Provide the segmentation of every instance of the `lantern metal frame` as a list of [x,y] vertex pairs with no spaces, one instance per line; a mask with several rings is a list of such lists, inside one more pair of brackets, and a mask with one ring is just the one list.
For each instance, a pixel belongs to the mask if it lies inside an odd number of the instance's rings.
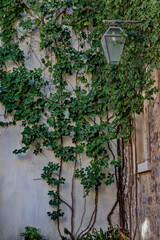
[[[118,38],[122,38],[123,43],[122,41],[121,45],[123,45],[121,51],[120,55],[122,54],[124,47],[125,42],[125,38],[121,36],[121,32],[123,31],[121,27],[120,27],[115,24],[111,24],[103,36],[101,42],[105,55],[107,59],[108,64],[111,64],[116,65],[120,62],[118,61],[114,61],[111,59],[109,46],[108,45],[107,38],[114,38],[112,37]],[[108,34],[108,33],[112,28],[116,29],[120,31],[120,33],[116,34],[117,33],[113,34]],[[104,44],[104,40],[105,42],[105,47]],[[107,53],[105,50],[106,47]],[[118,46],[119,43],[117,43]],[[118,40],[116,41],[118,42]]]
[[[120,38],[120,37],[122,38],[123,42],[123,46],[121,50],[120,57],[123,52],[125,43],[125,38],[122,36],[121,36],[121,32],[124,30],[116,24],[122,23],[125,24],[131,24],[129,25],[133,24],[142,23],[146,20],[140,20],[142,21],[138,20],[103,20],[104,23],[111,23],[111,24],[103,36],[101,42],[103,49],[105,55],[107,60],[108,64],[112,64],[117,65],[119,62],[119,60],[114,62],[114,61],[111,60],[110,52],[108,47],[107,38],[111,37]],[[107,34],[112,27],[113,29],[113,27],[118,29],[120,30],[120,34]]]

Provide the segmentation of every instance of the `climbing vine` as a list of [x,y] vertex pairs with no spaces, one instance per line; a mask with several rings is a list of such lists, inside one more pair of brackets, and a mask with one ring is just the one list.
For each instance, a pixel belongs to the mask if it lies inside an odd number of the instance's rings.
[[[15,154],[24,153],[33,145],[35,155],[42,154],[45,148],[52,151],[55,159],[51,160],[43,169],[42,178],[47,180],[48,185],[54,186],[48,194],[51,198],[49,204],[54,207],[54,211],[48,213],[52,220],[57,221],[58,232],[61,237],[60,219],[65,215],[61,207],[64,203],[71,211],[71,235],[79,239],[86,235],[94,225],[96,220],[99,187],[103,184],[110,185],[114,180],[114,174],[105,172],[111,165],[120,170],[123,159],[119,150],[117,159],[110,146],[111,142],[122,139],[126,142],[130,139],[133,128],[132,122],[134,113],[142,112],[145,98],[151,100],[153,95],[157,90],[153,87],[152,70],[159,67],[159,44],[160,40],[159,33],[159,1],[145,1],[97,0],[45,0],[41,1],[35,0],[2,0],[0,4],[0,26],[1,30],[0,37],[1,41],[0,54],[0,101],[5,107],[4,116],[13,115],[13,120],[8,123],[1,122],[1,126],[8,124],[14,124],[18,121],[22,122],[23,129],[22,134],[23,148],[14,151]],[[129,24],[122,25],[126,37],[125,50],[118,65],[113,66],[107,65],[102,49],[100,40],[109,24],[103,23],[103,19],[117,19],[144,20],[144,23],[135,25]],[[84,189],[85,199],[94,188],[95,194],[95,207],[87,227],[80,232],[75,232],[74,225],[75,212],[74,207],[74,187],[76,178],[79,178]],[[62,199],[61,189],[67,180],[63,177],[64,163],[72,162],[74,171],[72,178],[71,205]],[[28,68],[26,63],[30,58],[31,52],[35,57],[39,66]],[[79,167],[84,160],[84,155],[91,160],[86,167]],[[35,41],[39,47],[39,52],[35,51],[31,45]],[[64,144],[66,137],[71,142],[68,146]],[[7,65],[10,61],[14,67],[9,70]],[[23,50],[24,46],[29,49],[28,53]]]

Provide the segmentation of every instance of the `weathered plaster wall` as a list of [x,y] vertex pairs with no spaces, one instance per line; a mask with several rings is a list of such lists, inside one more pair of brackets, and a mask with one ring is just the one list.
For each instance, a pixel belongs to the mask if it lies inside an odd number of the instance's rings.
[[[42,168],[50,161],[55,159],[49,151],[44,152],[44,155],[35,157],[30,150],[27,154],[14,155],[12,151],[17,148],[20,148],[20,132],[21,128],[20,124],[17,126],[13,126],[6,129],[2,128],[0,130],[0,198],[0,240],[18,240],[20,232],[23,232],[25,226],[33,226],[39,228],[42,233],[50,240],[52,239],[56,240],[60,239],[57,232],[56,224],[47,216],[47,212],[52,210],[48,204],[49,198],[47,195],[49,189],[47,183],[41,179]],[[116,198],[116,187],[114,184],[109,187],[102,187],[100,190],[100,197],[98,205],[98,214],[95,227],[99,228],[101,227],[106,229],[107,225],[107,221],[106,218],[114,203]],[[76,212],[75,225],[77,230],[80,223],[84,207],[84,201],[81,197],[83,194],[83,189],[76,184],[75,197]],[[72,166],[66,166],[64,169],[66,177],[69,182],[63,190],[65,200],[71,203],[70,189],[71,183]],[[85,220],[82,227],[83,228],[87,226],[94,207],[94,196],[92,191],[88,199],[87,197]],[[62,220],[61,228],[69,227],[70,223],[70,212],[65,208],[66,214],[64,221]],[[114,216],[114,223],[118,223],[118,212],[116,212]]]
[[[34,156],[31,148],[26,154],[14,155],[11,151],[21,148],[21,122],[15,126],[11,126],[6,128],[0,128],[0,240],[19,240],[19,234],[24,231],[24,226],[33,226],[40,229],[40,232],[49,240],[59,240],[60,238],[58,234],[56,224],[47,216],[47,212],[52,210],[48,204],[49,198],[47,195],[49,189],[47,183],[41,179],[42,168],[50,161],[56,161],[56,160],[51,151],[44,150],[42,155]],[[75,197],[75,218],[74,223],[76,231],[80,225],[81,219],[85,208],[86,209],[83,223],[81,227],[81,230],[87,226],[94,208],[94,191],[92,191],[86,201],[86,206],[83,196],[83,190],[79,183],[79,179],[75,183],[74,199]],[[102,186],[100,190],[97,219],[95,226],[98,230],[101,227],[106,229],[107,225],[107,216],[116,200],[116,184],[113,184],[109,187]],[[44,55],[39,49],[38,32],[33,36],[27,39],[28,44],[24,43],[20,46],[26,57],[26,67],[29,69],[33,69],[36,67],[41,67],[38,59]],[[65,176],[67,183],[62,190],[64,199],[71,205],[71,185],[73,169],[73,163],[64,163],[63,173]],[[61,222],[61,230],[63,231],[64,227],[70,228],[70,210],[63,207],[62,210],[65,210],[66,214],[64,218]],[[114,211],[113,223],[118,223],[118,209]],[[9,121],[3,118],[3,106],[1,106],[1,121]],[[13,63],[8,61],[7,68],[12,70]],[[67,80],[72,82],[72,86],[74,86],[74,77]],[[70,144],[67,139],[63,141],[65,145]],[[46,72],[44,72],[44,79],[49,78]],[[82,160],[84,164],[87,160],[84,156]],[[73,39],[73,45],[77,43]]]

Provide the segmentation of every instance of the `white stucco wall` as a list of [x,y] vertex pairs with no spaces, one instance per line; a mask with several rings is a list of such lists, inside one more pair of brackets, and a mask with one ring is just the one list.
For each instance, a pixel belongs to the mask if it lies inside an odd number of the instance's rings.
[[[50,152],[44,152],[45,156],[34,156],[31,151],[26,154],[15,155],[11,152],[15,149],[20,147],[20,138],[21,140],[20,131],[21,128],[19,124],[18,126],[11,126],[6,129],[2,128],[0,130],[0,205],[0,240],[18,240],[20,232],[23,232],[25,226],[33,226],[39,228],[41,232],[50,240],[53,239],[57,240],[60,239],[57,232],[56,225],[47,215],[48,211],[52,210],[48,203],[50,198],[47,196],[48,190],[48,184],[43,180],[41,178],[42,169],[47,163],[53,157]],[[95,227],[98,228],[102,227],[106,230],[107,222],[106,218],[116,199],[116,188],[114,184],[109,187],[101,186],[98,207],[98,213]],[[82,196],[82,188],[77,185],[75,193],[76,201],[76,211],[75,224],[78,228],[82,214],[84,201],[80,196]],[[94,207],[94,199],[92,191],[90,195],[87,199],[86,212],[83,227],[86,227]],[[63,191],[65,195],[65,199],[70,203],[71,199],[70,194],[70,187],[68,183]],[[67,209],[66,213],[65,222],[62,221],[62,227],[69,227],[70,223],[70,213]],[[66,168],[64,166],[66,172],[65,174],[67,178],[71,180],[70,176],[71,165]],[[117,212],[114,216],[114,222],[118,222]],[[68,219],[68,223],[66,225],[66,218]]]
[[[41,178],[42,169],[47,163],[53,157],[50,152],[44,152],[45,156],[34,156],[30,150],[27,154],[15,155],[12,152],[13,150],[20,147],[20,126],[11,126],[6,129],[2,128],[0,130],[0,185],[0,240],[18,240],[20,232],[23,232],[25,226],[33,226],[39,228],[42,233],[50,240],[53,239],[57,240],[60,239],[57,232],[56,225],[47,215],[48,211],[52,210],[48,203],[50,198],[47,196],[48,190],[48,184],[43,180]],[[109,187],[101,186],[98,207],[98,213],[95,227],[99,228],[101,227],[106,229],[107,225],[106,218],[116,199],[116,188],[114,184]],[[82,214],[84,201],[80,196],[82,196],[82,189],[77,184],[75,193],[76,201],[76,211],[75,224],[78,228]],[[94,207],[94,199],[92,191],[90,195],[87,199],[86,212],[83,227],[86,227]],[[69,227],[70,217],[69,218],[70,213],[67,209],[66,213],[65,222],[62,221],[62,227]],[[68,183],[66,189],[64,189],[66,200],[70,203],[71,199],[69,186]],[[69,180],[70,176],[71,165],[65,168],[66,176]],[[114,222],[118,222],[117,212],[114,216]],[[66,217],[68,220],[68,224],[66,224]]]
[[[14,155],[11,151],[21,148],[21,122],[16,125],[5,128],[0,127],[0,240],[20,240],[19,234],[24,231],[24,226],[32,226],[40,229],[40,232],[49,240],[59,240],[60,238],[57,231],[56,223],[51,220],[47,215],[47,212],[53,210],[48,203],[50,199],[48,195],[48,186],[46,182],[41,179],[42,168],[50,161],[56,161],[51,151],[44,151],[42,155],[34,156],[31,149],[25,154]],[[100,228],[107,229],[107,216],[116,200],[116,184],[113,184],[109,187],[103,186],[100,189],[97,219],[95,226],[98,230]],[[39,36],[35,34],[33,38],[28,40],[29,44],[27,46],[24,42],[21,47],[27,57],[28,50],[34,49],[34,52],[31,51],[26,59],[26,66],[29,70],[35,67],[41,67],[34,53],[35,52],[39,57],[43,55],[40,51],[38,42],[34,41],[34,37],[37,41]],[[84,205],[83,190],[78,179],[75,183],[75,190],[74,194],[75,200],[75,219],[74,223],[76,232],[79,227],[84,209]],[[71,205],[71,178],[73,171],[73,163],[64,163],[63,172],[67,182],[62,190],[64,199]],[[92,190],[86,201],[86,212],[84,217],[84,221],[82,225],[81,230],[87,226],[94,208],[94,193]],[[70,210],[63,206],[62,208],[65,212],[65,216],[61,223],[61,229],[63,233],[64,227],[70,228]],[[118,223],[118,208],[117,208],[113,218],[113,223]],[[11,62],[7,64],[8,69],[12,69],[13,65]],[[0,112],[3,116],[3,106],[0,106]],[[74,78],[67,81],[72,81],[72,85],[74,85]],[[1,116],[1,120],[9,121]],[[76,41],[73,41],[73,43],[76,48]],[[66,138],[65,145],[69,144]],[[83,162],[87,161],[84,156]],[[44,77],[48,78],[47,73]]]

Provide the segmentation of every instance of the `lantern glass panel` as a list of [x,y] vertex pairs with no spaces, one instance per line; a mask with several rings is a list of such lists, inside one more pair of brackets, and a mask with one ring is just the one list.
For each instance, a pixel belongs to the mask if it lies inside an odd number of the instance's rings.
[[106,32],[102,39],[102,45],[108,64],[118,64],[118,63],[120,60],[121,55],[123,50],[125,39],[125,38],[121,36],[122,29],[120,27],[114,26],[110,26]]
[[105,37],[103,37],[101,42],[102,44],[103,50],[108,63],[109,64],[110,63],[109,54],[106,41]]
[[109,52],[109,57],[111,65],[112,64],[117,64],[120,60],[121,55],[123,50],[124,43],[124,39],[121,37],[114,36],[112,37],[105,37],[107,47]]

